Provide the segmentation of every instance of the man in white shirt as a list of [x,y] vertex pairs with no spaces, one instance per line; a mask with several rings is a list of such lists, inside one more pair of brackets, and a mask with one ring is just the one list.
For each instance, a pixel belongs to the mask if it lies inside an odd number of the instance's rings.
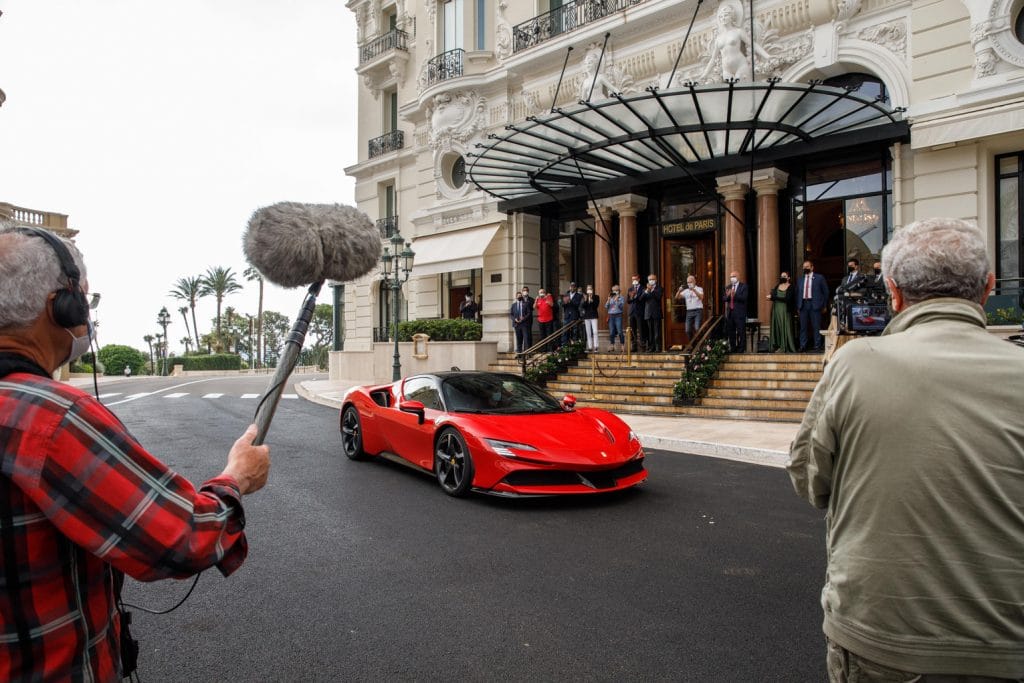
[[681,287],[677,295],[677,300],[681,297],[685,304],[686,315],[685,320],[685,329],[688,339],[692,340],[701,326],[704,306],[704,289],[696,285],[696,281],[694,275],[688,275],[686,287]]

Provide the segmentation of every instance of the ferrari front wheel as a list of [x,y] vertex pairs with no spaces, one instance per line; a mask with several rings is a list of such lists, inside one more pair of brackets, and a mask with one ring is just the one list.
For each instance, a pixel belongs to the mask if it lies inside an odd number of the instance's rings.
[[340,429],[341,429],[343,451],[348,458],[354,460],[362,459],[365,455],[363,447],[361,424],[358,411],[354,406],[351,405],[346,407],[342,413]]
[[473,465],[469,450],[464,439],[459,432],[454,429],[445,429],[438,437],[435,450],[434,466],[435,472],[439,485],[446,494],[457,497],[465,496],[471,490],[473,475]]

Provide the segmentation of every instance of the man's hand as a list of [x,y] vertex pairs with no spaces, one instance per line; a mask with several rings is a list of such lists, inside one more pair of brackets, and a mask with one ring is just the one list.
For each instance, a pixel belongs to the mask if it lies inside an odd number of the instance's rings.
[[270,466],[269,446],[265,445],[256,446],[251,444],[257,435],[257,424],[251,424],[246,431],[233,445],[228,455],[228,462],[222,474],[231,476],[235,478],[243,495],[255,492],[262,488],[266,483]]

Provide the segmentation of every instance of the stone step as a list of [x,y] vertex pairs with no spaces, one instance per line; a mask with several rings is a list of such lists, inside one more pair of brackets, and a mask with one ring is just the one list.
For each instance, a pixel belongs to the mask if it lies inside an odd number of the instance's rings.
[[666,385],[614,385],[598,382],[596,386],[592,391],[590,382],[577,382],[561,378],[546,382],[545,388],[551,392],[560,394],[568,392],[578,396],[595,394],[604,397],[620,397],[625,398],[642,396],[646,397],[657,396],[666,396],[671,397],[674,383]]
[[807,400],[765,399],[742,398],[722,398],[705,396],[700,399],[699,406],[729,409],[762,409],[785,410],[798,410],[802,412],[806,407]]
[[723,379],[716,377],[708,384],[709,388],[726,389],[783,390],[805,390],[809,392],[815,388],[817,381],[783,380]]
[[822,354],[818,353],[735,353],[726,355],[729,362],[746,363],[755,363],[767,360],[780,362],[784,361],[803,362],[812,362],[820,365],[822,358]]
[[[637,370],[630,368],[599,368],[598,372],[594,373],[598,381],[643,381],[647,380],[673,383],[682,377],[681,370]],[[592,375],[592,370],[588,367],[575,366],[567,369],[561,373],[561,377],[566,378],[571,377],[575,380],[580,381],[588,380]]]
[[817,382],[821,375],[821,372],[799,371],[755,371],[724,369],[720,369],[717,374],[717,378],[728,380],[785,380],[808,381]]
[[740,388],[719,388],[710,385],[706,393],[707,398],[739,399],[782,400],[801,401],[806,402],[810,400],[812,394],[812,390],[774,389]]
[[750,409],[739,410],[708,407],[700,405],[688,406],[627,404],[613,401],[594,400],[590,401],[582,401],[578,399],[577,406],[586,406],[599,408],[628,416],[629,414],[686,417],[696,417],[716,419],[751,420],[765,421],[800,422],[804,410]]
[[725,369],[749,372],[762,371],[794,371],[821,372],[822,370],[820,363],[814,363],[795,361],[791,362],[781,361],[783,362],[770,361],[734,363],[728,359],[720,368]]

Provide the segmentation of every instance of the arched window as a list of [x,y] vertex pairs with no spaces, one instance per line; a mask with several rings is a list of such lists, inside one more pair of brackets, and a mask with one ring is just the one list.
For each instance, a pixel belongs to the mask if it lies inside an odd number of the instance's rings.
[[875,76],[864,73],[849,73],[829,78],[824,80],[823,84],[828,86],[849,88],[854,89],[863,95],[875,98],[880,97],[882,101],[889,103],[889,97],[888,92],[883,82]]

